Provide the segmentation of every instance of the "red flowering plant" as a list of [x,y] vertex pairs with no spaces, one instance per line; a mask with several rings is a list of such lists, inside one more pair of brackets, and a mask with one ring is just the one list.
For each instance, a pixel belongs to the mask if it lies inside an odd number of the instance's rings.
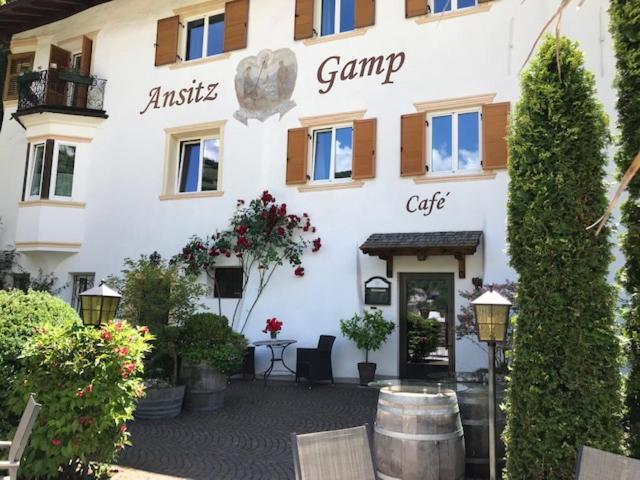
[[[243,273],[242,295],[236,304],[230,323],[234,329],[244,332],[251,313],[277,268],[287,263],[293,267],[295,276],[302,277],[306,271],[301,265],[304,251],[309,248],[314,252],[318,252],[322,246],[320,238],[308,238],[317,232],[308,213],[297,214],[291,213],[285,203],[278,203],[270,192],[264,191],[261,196],[247,203],[240,199],[230,220],[229,227],[206,238],[196,236],[192,237],[179,254],[173,258],[171,262],[181,264],[187,273],[206,272],[215,282],[215,263],[221,257],[225,258],[234,257],[239,261]],[[240,311],[239,307],[241,302],[246,299],[247,288],[254,274],[258,277],[256,294],[251,303],[244,318],[238,318]]]
[[23,364],[10,393],[9,407],[12,412],[18,414],[22,412],[29,394],[34,393],[42,408],[21,465],[21,473],[26,478],[98,478],[106,464],[114,461],[118,451],[130,444],[126,423],[133,418],[137,398],[143,395],[144,391],[141,380],[143,357],[151,348],[149,343],[154,337],[143,327],[135,327],[125,322],[108,323],[100,328],[87,328],[80,325],[47,325],[39,328],[24,348],[21,360]]
[[264,334],[265,333],[277,334],[278,333],[282,330],[283,322],[279,320],[275,317],[272,318],[268,319],[267,318],[265,328],[262,330]]

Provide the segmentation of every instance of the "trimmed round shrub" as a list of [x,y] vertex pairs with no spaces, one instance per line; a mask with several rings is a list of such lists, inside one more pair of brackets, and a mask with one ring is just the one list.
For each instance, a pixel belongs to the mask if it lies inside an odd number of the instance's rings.
[[19,290],[0,291],[0,376],[3,382],[3,387],[0,391],[0,438],[6,438],[10,430],[16,426],[19,419],[9,413],[6,403],[7,392],[22,364],[20,357],[23,348],[27,341],[34,335],[36,328],[44,324],[80,325],[81,321],[74,309],[62,300],[47,293],[32,291],[25,293]]
[[583,56],[576,43],[562,37],[558,46],[555,38],[549,36],[521,78],[522,95],[513,117],[509,138],[509,153],[508,241],[511,264],[519,276],[517,298],[519,311],[515,322],[511,371],[507,400],[507,424],[504,435],[507,451],[507,478],[513,480],[573,480],[578,448],[584,444],[610,451],[619,451],[622,438],[621,422],[622,416],[620,361],[621,353],[614,316],[614,291],[607,279],[611,253],[608,228],[599,235],[585,229],[600,217],[607,207],[606,187],[604,182],[608,139],[607,118],[597,98],[593,75],[585,69]]
[[103,464],[114,461],[118,451],[130,443],[126,423],[133,418],[137,398],[143,396],[144,390],[141,379],[143,355],[150,350],[149,342],[152,338],[146,327],[134,327],[125,322],[116,322],[97,328],[74,325],[45,325],[38,328],[38,333],[28,341],[23,350],[23,365],[14,383],[8,406],[14,414],[21,414],[30,393],[34,393],[42,408],[23,460],[20,472],[27,478],[88,478],[101,476],[104,469]]
[[222,373],[232,373],[238,370],[242,363],[247,346],[247,340],[243,335],[232,330],[226,317],[208,313],[197,313],[189,317],[179,329],[177,344],[177,349],[182,358],[192,364],[197,364],[205,362]]

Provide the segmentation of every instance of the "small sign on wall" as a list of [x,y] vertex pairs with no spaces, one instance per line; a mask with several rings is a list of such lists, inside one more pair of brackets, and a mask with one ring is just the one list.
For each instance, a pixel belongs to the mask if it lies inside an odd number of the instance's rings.
[[391,305],[391,283],[382,277],[376,276],[365,281],[365,304],[370,305]]

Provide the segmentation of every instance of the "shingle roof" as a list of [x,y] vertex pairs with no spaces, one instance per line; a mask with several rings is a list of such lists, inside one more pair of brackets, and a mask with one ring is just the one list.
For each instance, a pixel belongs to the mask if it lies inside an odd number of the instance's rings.
[[376,255],[381,252],[385,252],[400,254],[411,254],[415,252],[438,254],[457,253],[474,253],[482,236],[482,231],[451,231],[447,232],[426,232],[404,233],[380,233],[372,234],[359,248],[365,253]]

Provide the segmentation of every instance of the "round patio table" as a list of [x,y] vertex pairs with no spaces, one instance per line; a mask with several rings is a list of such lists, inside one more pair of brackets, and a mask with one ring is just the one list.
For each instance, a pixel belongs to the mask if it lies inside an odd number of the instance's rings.
[[[270,376],[273,371],[276,362],[280,362],[286,370],[295,375],[295,371],[288,367],[284,361],[284,352],[287,347],[298,342],[297,340],[285,339],[273,339],[269,340],[251,342],[257,347],[264,346],[268,347],[271,353],[271,363],[268,369],[264,373],[264,385],[266,386],[268,377]],[[279,349],[279,356],[276,355],[276,349]]]

